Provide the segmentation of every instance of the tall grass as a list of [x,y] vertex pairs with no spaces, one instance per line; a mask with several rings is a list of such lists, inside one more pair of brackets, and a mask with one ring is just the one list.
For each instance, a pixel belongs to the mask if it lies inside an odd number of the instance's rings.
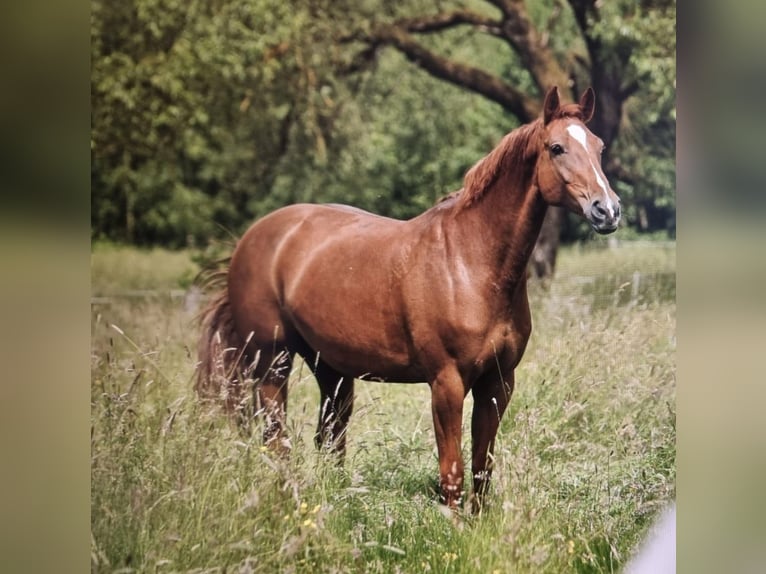
[[[318,410],[318,392],[307,367],[297,361],[290,382],[289,427],[294,446],[291,457],[282,460],[262,448],[258,436],[242,437],[220,413],[198,404],[191,389],[197,333],[192,316],[180,301],[165,297],[119,298],[119,286],[171,288],[172,279],[186,282],[188,255],[101,248],[92,253],[93,291],[113,295],[92,305],[92,560],[92,572],[134,571],[147,572],[615,572],[625,562],[657,512],[674,494],[675,471],[674,284],[642,288],[625,287],[621,278],[674,272],[673,248],[646,245],[608,250],[567,249],[560,255],[559,276],[549,290],[532,289],[534,331],[525,357],[517,371],[517,389],[500,429],[496,450],[497,463],[488,510],[481,516],[447,517],[436,502],[436,457],[427,386],[357,383],[357,398],[349,432],[348,456],[343,469],[314,451],[312,436]],[[472,401],[467,399],[464,417],[468,423]],[[466,456],[471,443],[464,423]],[[167,260],[178,258],[172,274]],[[588,268],[586,280],[576,270]],[[134,268],[143,279],[130,277]]]

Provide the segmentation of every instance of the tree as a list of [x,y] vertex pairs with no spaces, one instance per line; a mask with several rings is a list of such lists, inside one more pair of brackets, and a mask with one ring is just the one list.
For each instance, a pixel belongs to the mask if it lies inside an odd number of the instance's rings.
[[[663,217],[673,212],[674,100],[674,2],[562,3],[558,0],[450,3],[443,0],[410,0],[395,4],[374,0],[215,0],[93,0],[91,24],[91,187],[93,236],[134,243],[181,246],[243,231],[254,219],[284,204],[300,201],[348,202],[384,215],[406,218],[421,212],[444,194],[459,188],[464,172],[509,130],[535,117],[544,85],[555,82],[573,95],[596,80],[603,126],[621,118],[613,133],[606,169],[624,201],[623,210],[630,226],[647,231],[664,226]],[[578,238],[582,228],[566,225],[567,239]],[[556,231],[547,246],[554,252],[560,236]],[[541,273],[552,267],[540,258]],[[616,105],[605,99],[617,92]]]
[[[674,85],[674,77],[656,77],[656,60],[673,60],[674,34],[667,35],[668,27],[675,28],[675,2],[617,2],[607,5],[597,0],[577,0],[528,3],[522,0],[488,0],[449,8],[440,8],[428,14],[415,16],[371,17],[361,26],[344,37],[344,41],[364,44],[360,55],[370,59],[380,48],[391,47],[402,53],[416,66],[435,77],[477,93],[498,104],[522,123],[530,122],[539,115],[542,93],[555,84],[573,100],[588,84],[595,89],[597,96],[596,114],[590,127],[605,141],[604,165],[608,176],[631,184],[631,170],[614,158],[611,152],[624,119],[626,102],[644,87],[651,97],[652,87],[664,90],[664,106],[653,122],[665,121],[664,132],[675,134],[674,104],[668,107],[668,83]],[[466,27],[493,38],[508,47],[509,65],[503,73],[446,56],[434,49],[428,37]],[[540,276],[550,275],[553,271],[563,217],[561,209],[550,209],[533,257],[533,270]],[[649,33],[659,23],[663,24],[657,28],[664,37]],[[644,86],[653,80],[656,85]]]
[[281,172],[281,161],[288,153],[314,155],[323,144],[315,85],[318,68],[306,62],[323,46],[318,27],[305,10],[278,0],[223,0],[211,3],[199,0],[95,0],[91,23],[92,72],[91,77],[92,126],[91,135],[92,235],[141,244],[185,245],[192,241],[205,241],[224,228],[236,233],[256,216],[290,201],[290,197],[275,198],[271,192]]

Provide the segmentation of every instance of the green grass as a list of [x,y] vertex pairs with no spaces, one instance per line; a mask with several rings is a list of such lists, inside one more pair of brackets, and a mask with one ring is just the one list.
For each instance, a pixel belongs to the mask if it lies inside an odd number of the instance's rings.
[[192,261],[188,252],[182,251],[171,251],[157,248],[141,249],[107,243],[96,243],[93,248],[91,259],[91,290],[93,295],[105,295],[147,290],[170,290],[188,286],[196,273],[197,267]]
[[[652,286],[652,278],[675,272],[673,245],[626,245],[615,249],[569,248],[560,253],[559,275],[549,289],[532,288],[534,330],[525,357],[517,371],[517,388],[498,435],[497,464],[488,510],[481,516],[447,517],[436,503],[436,458],[427,386],[359,383],[346,464],[341,470],[314,450],[312,439],[318,409],[318,391],[306,368],[297,362],[291,379],[289,426],[294,445],[290,459],[280,460],[262,449],[258,437],[242,438],[222,415],[197,403],[191,388],[198,328],[180,300],[157,297],[119,297],[124,290],[177,288],[195,271],[188,254],[101,247],[92,252],[93,293],[111,295],[92,304],[92,436],[91,489],[92,571],[343,572],[617,572],[659,511],[675,495],[675,282]],[[647,287],[615,283],[639,272]],[[470,420],[471,399],[466,400],[465,423]]]

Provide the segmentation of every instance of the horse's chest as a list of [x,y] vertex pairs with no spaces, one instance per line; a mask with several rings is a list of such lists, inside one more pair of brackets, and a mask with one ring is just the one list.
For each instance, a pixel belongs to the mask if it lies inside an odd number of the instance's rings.
[[519,326],[513,323],[502,323],[494,325],[489,329],[479,345],[473,349],[472,363],[481,371],[488,365],[495,366],[499,363],[505,368],[515,367],[523,355],[529,336],[529,332],[524,325]]
[[515,368],[523,355],[532,330],[528,304],[522,298],[519,303],[510,307],[502,304],[486,306],[481,314],[476,314],[474,320],[460,321],[458,329],[458,338],[464,343],[458,353],[462,355],[460,360],[472,373],[479,375],[489,369],[495,369],[499,365],[503,370]]

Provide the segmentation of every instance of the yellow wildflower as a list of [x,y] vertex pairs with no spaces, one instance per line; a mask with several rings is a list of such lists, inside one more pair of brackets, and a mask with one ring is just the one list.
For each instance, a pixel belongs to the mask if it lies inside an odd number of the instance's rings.
[[457,555],[456,553],[445,552],[444,556],[444,560],[448,562],[456,560],[458,556]]

